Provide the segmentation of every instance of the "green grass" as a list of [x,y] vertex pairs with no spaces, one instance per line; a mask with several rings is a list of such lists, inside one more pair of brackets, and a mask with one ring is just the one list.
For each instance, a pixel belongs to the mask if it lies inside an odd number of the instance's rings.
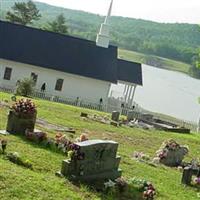
[[[186,159],[187,160],[200,157],[200,135],[194,134],[189,135],[165,132],[157,131],[151,131],[134,128],[120,127],[120,128],[96,122],[80,119],[80,112],[96,113],[103,115],[106,114],[89,110],[41,100],[35,100],[38,107],[38,117],[46,120],[52,123],[76,128],[76,133],[74,139],[79,136],[81,132],[88,132],[89,138],[110,139],[119,142],[119,155],[122,157],[120,167],[123,171],[123,176],[126,178],[136,177],[146,179],[153,182],[158,192],[157,197],[158,200],[198,200],[197,196],[198,190],[191,187],[186,187],[181,184],[181,173],[177,169],[161,166],[156,168],[149,165],[132,160],[133,151],[142,151],[153,157],[163,141],[172,138],[181,144],[186,144],[190,147],[190,152]],[[71,200],[82,199],[80,200],[121,199],[117,198],[107,197],[101,193],[96,192],[83,185],[79,186],[74,185],[64,178],[55,177],[55,172],[61,169],[61,163],[65,156],[59,153],[43,148],[36,144],[29,142],[18,136],[10,135],[6,136],[0,136],[0,138],[6,137],[10,143],[8,143],[7,152],[18,152],[26,159],[30,160],[33,165],[33,171],[16,165],[6,160],[0,154],[0,200],[45,200],[49,199],[56,200]],[[8,109],[0,107],[0,129],[5,128]],[[0,99],[10,99],[10,95],[4,93],[0,93]],[[47,133],[50,137],[54,137],[55,133],[53,130]]]
[[[161,68],[167,69],[170,70],[177,71],[185,73],[188,73],[188,71],[190,67],[190,65],[186,63],[181,62],[169,59],[156,56],[150,56],[157,59],[161,64]],[[119,57],[124,59],[141,63],[144,63],[145,65],[145,59],[149,56],[144,54],[132,51],[125,50],[123,49],[119,49],[119,53],[118,51]]]

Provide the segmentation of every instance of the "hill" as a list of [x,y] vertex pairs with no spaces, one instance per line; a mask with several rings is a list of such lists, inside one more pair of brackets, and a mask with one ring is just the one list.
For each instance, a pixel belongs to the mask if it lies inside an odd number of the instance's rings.
[[133,51],[131,51],[123,49],[119,49],[118,52],[119,58],[135,62],[137,62],[149,65],[156,67],[165,69],[170,70],[177,71],[188,74],[191,68],[191,65],[186,63],[174,60],[156,56],[152,55],[149,55]]
[[[138,19],[113,16],[110,21],[111,27],[111,44],[119,46],[119,48],[137,52],[148,55],[148,59],[143,62],[153,65],[158,65],[152,55],[155,56],[167,58],[186,63],[190,65],[193,64],[200,46],[200,27],[196,24],[181,24],[177,23],[173,24],[167,23],[160,23]],[[96,35],[104,18],[103,16],[93,14],[81,11],[72,10],[64,8],[52,6],[44,3],[35,2],[42,15],[41,19],[33,24],[34,27],[44,28],[48,21],[53,21],[58,14],[63,13],[67,21],[70,32],[72,35],[92,40],[96,40]],[[14,1],[3,1],[1,7],[2,18],[4,19],[6,11],[8,11],[14,3]],[[181,66],[185,70],[179,69],[177,71],[185,71],[192,74],[194,74],[185,69],[189,67]],[[167,62],[170,65],[169,69],[174,69],[174,64]],[[176,71],[180,64],[175,65]],[[159,64],[160,66],[166,68],[166,66]]]
[[[181,144],[186,144],[190,147],[190,152],[186,159],[198,158],[200,153],[199,144],[200,136],[196,134],[182,134],[158,131],[152,130],[152,131],[135,128],[120,127],[116,127],[88,120],[84,120],[80,118],[80,112],[86,112],[91,114],[104,115],[106,114],[71,106],[35,99],[38,110],[38,118],[43,119],[52,124],[76,128],[76,134],[69,134],[68,137],[72,140],[79,136],[81,132],[87,132],[90,139],[98,138],[99,139],[110,139],[119,142],[119,154],[122,158],[120,167],[123,171],[123,177],[128,178],[134,177],[143,178],[152,182],[155,186],[157,190],[157,200],[197,200],[198,189],[193,187],[186,187],[180,184],[181,178],[181,172],[176,169],[162,166],[155,167],[132,159],[133,151],[141,151],[153,157],[163,141],[172,138]],[[33,164],[33,171],[14,164],[4,159],[4,155],[0,154],[0,194],[1,200],[15,199],[16,200],[44,200],[49,199],[64,200],[86,200],[90,199],[95,200],[117,200],[121,199],[128,200],[127,198],[123,198],[110,195],[106,195],[101,192],[97,192],[84,185],[74,185],[66,179],[55,176],[55,172],[60,170],[62,160],[66,158],[66,156],[57,152],[44,147],[40,144],[35,144],[24,139],[24,137],[13,135],[4,136],[0,135],[0,138],[6,138],[8,141],[7,152],[17,152],[22,156]],[[0,105],[0,130],[6,126],[8,108]],[[57,131],[49,130],[37,124],[37,128],[48,133],[48,136],[54,138]],[[5,93],[0,93],[0,100],[5,99],[9,100],[11,96]]]

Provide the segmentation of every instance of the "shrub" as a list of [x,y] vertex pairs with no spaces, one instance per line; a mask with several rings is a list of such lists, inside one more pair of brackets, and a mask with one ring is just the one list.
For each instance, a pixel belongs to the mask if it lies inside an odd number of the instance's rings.
[[19,81],[16,91],[16,94],[21,96],[25,96],[26,97],[32,94],[34,90],[35,83],[34,83],[33,79],[29,78],[24,78],[24,79]]

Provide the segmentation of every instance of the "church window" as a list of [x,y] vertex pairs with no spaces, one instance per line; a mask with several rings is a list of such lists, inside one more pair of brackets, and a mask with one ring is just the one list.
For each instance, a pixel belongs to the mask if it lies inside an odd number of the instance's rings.
[[64,80],[62,79],[57,79],[55,87],[55,90],[60,91],[62,90]]
[[36,84],[38,77],[38,75],[33,72],[31,73],[31,77],[35,84]]
[[10,80],[11,78],[12,68],[6,67],[5,69],[4,76],[5,81],[6,80]]

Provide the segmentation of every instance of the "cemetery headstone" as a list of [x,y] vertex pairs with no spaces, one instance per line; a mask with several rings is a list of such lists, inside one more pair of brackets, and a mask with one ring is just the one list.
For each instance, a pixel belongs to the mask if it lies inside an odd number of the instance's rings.
[[160,148],[157,152],[157,157],[159,158],[160,162],[161,163],[167,166],[174,167],[181,165],[182,161],[183,161],[184,157],[188,152],[188,148],[186,146],[182,146],[177,143],[173,140],[168,140],[163,143]]
[[73,151],[71,158],[62,162],[61,174],[67,177],[71,180],[88,182],[110,180],[114,180],[121,176],[121,171],[122,170],[118,169],[120,161],[120,156],[117,156],[118,143],[113,141],[99,140],[88,140],[86,141],[76,143],[72,145]]
[[82,117],[86,117],[87,119],[88,115],[88,114],[83,112],[82,111],[80,116]]
[[195,168],[191,166],[188,166],[184,168],[182,176],[182,181],[181,179],[182,184],[189,185],[191,185],[192,177],[194,175],[198,177],[200,177],[200,167]]
[[192,180],[192,176],[195,175],[196,177],[197,184],[200,184],[200,165],[198,161],[193,159],[190,163],[186,163],[186,166],[184,162],[184,165],[185,167],[184,168],[182,176],[182,181],[181,179],[182,184],[189,185],[191,185]]
[[10,109],[8,116],[6,131],[13,134],[25,134],[25,132],[28,128],[28,130],[33,132],[35,127],[37,111],[35,105],[31,100],[27,99],[22,99],[20,100],[14,104],[13,105]]
[[120,112],[116,111],[113,111],[112,114],[111,119],[114,121],[118,122],[119,120]]

